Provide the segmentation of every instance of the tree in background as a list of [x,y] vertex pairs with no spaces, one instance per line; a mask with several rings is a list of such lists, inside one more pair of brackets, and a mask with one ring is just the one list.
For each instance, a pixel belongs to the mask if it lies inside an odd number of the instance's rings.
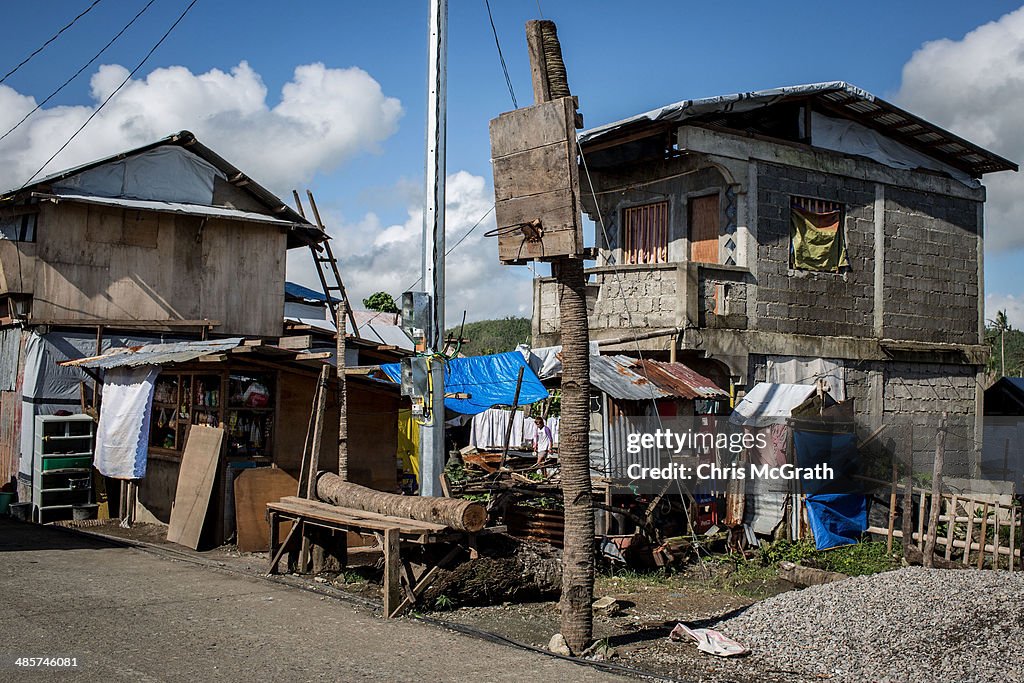
[[1013,328],[1008,321],[1006,310],[996,312],[994,319],[988,321],[986,329],[985,340],[990,349],[987,370],[993,381],[1002,376],[1020,376],[1024,370],[1024,332]]
[[371,310],[386,313],[398,313],[399,310],[392,296],[385,291],[380,291],[371,295],[367,298],[363,299],[363,304],[367,310]]

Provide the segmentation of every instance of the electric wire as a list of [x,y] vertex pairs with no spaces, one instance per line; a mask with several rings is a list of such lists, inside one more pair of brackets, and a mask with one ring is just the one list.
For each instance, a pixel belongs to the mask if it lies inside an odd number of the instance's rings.
[[503,70],[505,81],[511,97],[514,108],[519,109],[517,100],[503,53],[493,17],[491,7],[488,0],[484,0],[490,24],[494,38],[502,70]]
[[118,86],[108,95],[83,123],[55,153],[40,166],[36,172],[31,175],[19,189],[23,189],[35,178],[41,173],[43,169],[61,153],[85,128],[142,67],[196,4],[199,0],[192,0],[178,17]]
[[0,84],[4,83],[6,80],[24,66],[58,38],[62,34],[76,23],[93,9],[102,0],[94,0],[86,9],[81,12],[59,30],[39,47],[13,68],[0,78]]
[[156,0],[149,0],[130,21],[126,24],[87,62],[57,88],[41,101],[11,128],[0,136],[0,141],[6,138],[18,128],[29,118],[38,111],[90,66],[143,15]]

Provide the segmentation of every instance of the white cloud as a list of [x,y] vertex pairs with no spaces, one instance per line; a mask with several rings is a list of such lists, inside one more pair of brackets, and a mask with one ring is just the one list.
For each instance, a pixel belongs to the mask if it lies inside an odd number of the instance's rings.
[[[911,111],[1013,161],[1024,161],[1024,137],[1020,132],[1024,127],[1024,7],[977,28],[959,40],[943,39],[925,43],[904,66],[901,86],[894,99]],[[1024,215],[1024,174],[1004,172],[985,177],[989,200],[986,205],[986,245],[993,250],[1024,247],[1024,232],[1019,223],[1019,216]]]
[[[409,206],[406,221],[383,227],[376,215],[369,214],[356,223],[327,226],[333,238],[332,247],[341,264],[342,275],[353,304],[361,307],[362,299],[377,291],[385,291],[397,298],[420,278],[422,245],[422,205]],[[493,212],[451,253],[446,262],[446,315],[448,328],[457,325],[465,309],[469,321],[513,315],[530,317],[532,296],[529,268],[504,266],[498,262],[496,240],[483,237],[484,233],[495,227]],[[446,192],[446,237],[449,250],[493,205],[493,194],[482,177],[461,171],[448,176]],[[289,257],[289,278],[316,289],[318,281],[309,254],[295,251]]]
[[[296,67],[292,79],[282,87],[280,100],[274,107],[267,104],[268,91],[259,75],[244,61],[228,72],[215,69],[197,75],[182,67],[157,68],[142,79],[130,80],[44,172],[56,171],[159,139],[184,128],[192,131],[198,138],[257,180],[279,193],[308,182],[316,171],[328,172],[359,153],[373,150],[396,131],[402,108],[399,100],[385,96],[378,82],[360,68],[331,69],[319,63]],[[129,72],[120,65],[103,65],[90,80],[92,104],[87,106],[64,106],[42,109],[0,144],[0,188],[18,187],[35,172],[125,78]],[[8,130],[36,105],[35,99],[0,85],[0,131]]]
[[993,320],[999,311],[1005,311],[1010,325],[1016,329],[1024,329],[1024,296],[1016,296],[1012,294],[1001,294],[996,293],[985,295],[985,315],[986,321]]

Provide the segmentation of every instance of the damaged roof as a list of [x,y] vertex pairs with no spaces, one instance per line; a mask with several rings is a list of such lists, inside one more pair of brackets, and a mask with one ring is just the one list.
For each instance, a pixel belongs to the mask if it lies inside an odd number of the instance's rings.
[[866,91],[843,81],[834,81],[784,87],[697,99],[685,100],[582,132],[579,137],[580,144],[585,144],[641,131],[645,128],[657,129],[665,124],[691,121],[716,127],[724,124],[729,116],[752,112],[785,102],[813,102],[815,108],[825,113],[853,120],[890,138],[977,178],[986,173],[1019,169],[1017,164],[964,139]]
[[591,366],[590,373],[591,383],[605,393],[616,399],[637,401],[666,398],[699,399],[711,400],[728,397],[728,393],[716,386],[714,382],[682,363],[669,363],[620,355],[612,356],[591,355],[590,360]]
[[159,365],[186,362],[206,356],[236,348],[244,342],[243,338],[231,338],[227,339],[202,341],[190,341],[115,348],[102,355],[62,362],[60,365],[101,369],[109,369],[121,367],[138,367],[148,365]]

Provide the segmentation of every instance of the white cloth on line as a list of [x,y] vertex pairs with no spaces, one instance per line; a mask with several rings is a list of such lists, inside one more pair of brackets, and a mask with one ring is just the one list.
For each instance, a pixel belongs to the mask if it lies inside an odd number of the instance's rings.
[[[512,411],[498,408],[492,408],[472,416],[469,445],[481,449],[503,448],[505,434]],[[510,448],[521,449],[532,444],[536,437],[536,427],[532,419],[528,418],[525,411],[517,410],[513,419],[511,436],[509,442]],[[558,443],[558,432],[559,418],[550,416],[545,423],[551,431],[554,444]]]
[[154,385],[160,368],[150,366],[114,368],[105,372],[103,387],[103,396],[96,437],[95,466],[105,476],[121,479],[137,479],[145,477]]

